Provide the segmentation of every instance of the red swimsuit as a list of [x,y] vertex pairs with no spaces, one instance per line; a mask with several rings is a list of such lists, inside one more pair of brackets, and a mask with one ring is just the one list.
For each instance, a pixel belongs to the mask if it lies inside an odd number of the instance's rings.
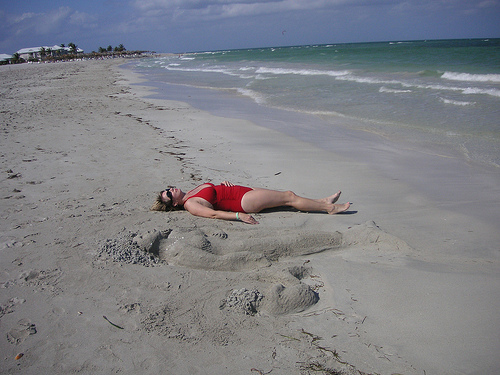
[[210,183],[207,183],[208,186],[200,190],[199,192],[188,198],[189,199],[196,197],[202,198],[209,202],[216,210],[230,211],[235,212],[246,212],[242,209],[241,202],[242,198],[245,193],[254,189],[238,185],[230,186],[220,185],[216,186]]

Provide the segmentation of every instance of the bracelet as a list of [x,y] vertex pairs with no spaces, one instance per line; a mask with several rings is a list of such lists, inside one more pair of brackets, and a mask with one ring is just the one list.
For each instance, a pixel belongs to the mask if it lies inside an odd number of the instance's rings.
[[236,211],[236,219],[239,220],[240,220],[239,215],[238,211],[237,213]]

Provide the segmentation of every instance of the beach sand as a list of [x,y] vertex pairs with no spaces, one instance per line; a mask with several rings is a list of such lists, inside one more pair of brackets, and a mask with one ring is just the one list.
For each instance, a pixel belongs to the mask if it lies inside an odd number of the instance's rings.
[[[1,111],[0,333],[1,373],[108,374],[110,373],[183,374],[486,374],[500,371],[500,280],[498,252],[498,223],[478,220],[423,198],[419,192],[396,179],[388,179],[361,163],[241,119],[217,117],[181,102],[146,99],[149,91],[131,71],[119,68],[120,60],[1,66]],[[165,213],[148,211],[158,191],[171,184],[186,191],[205,181],[216,183],[226,180],[243,185],[289,190],[309,197],[322,198],[342,189],[341,201],[355,202],[348,213],[337,215],[311,214],[279,209],[255,215],[260,224],[254,227],[240,222],[197,218],[184,211]]]

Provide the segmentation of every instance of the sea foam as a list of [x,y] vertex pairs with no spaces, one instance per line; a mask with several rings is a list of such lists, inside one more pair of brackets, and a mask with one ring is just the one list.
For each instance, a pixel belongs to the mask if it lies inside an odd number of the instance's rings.
[[289,74],[309,76],[318,76],[325,75],[335,77],[344,76],[350,74],[350,71],[345,70],[343,71],[321,70],[301,69],[276,68],[261,67],[256,70],[256,73],[261,74],[267,74],[284,75]]
[[440,97],[440,101],[446,104],[450,104],[460,106],[465,106],[477,104],[475,102],[471,102],[452,100]]
[[500,74],[475,74],[465,73],[449,72],[445,72],[442,76],[443,79],[458,81],[471,82],[489,82],[500,83]]

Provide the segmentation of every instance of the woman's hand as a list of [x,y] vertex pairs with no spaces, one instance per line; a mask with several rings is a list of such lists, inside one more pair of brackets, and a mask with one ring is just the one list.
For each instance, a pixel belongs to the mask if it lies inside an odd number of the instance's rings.
[[221,185],[228,186],[228,187],[235,186],[233,183],[227,181],[223,181],[221,184]]
[[251,224],[259,224],[259,222],[254,218],[250,215],[249,214],[240,212],[238,215],[240,220],[246,223]]

